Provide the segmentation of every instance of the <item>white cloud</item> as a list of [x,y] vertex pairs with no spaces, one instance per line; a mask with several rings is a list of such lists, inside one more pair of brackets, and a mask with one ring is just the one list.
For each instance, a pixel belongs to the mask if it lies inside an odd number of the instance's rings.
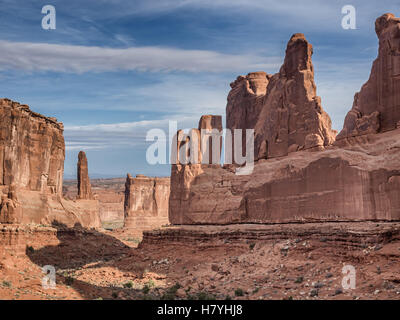
[[79,73],[90,72],[102,72],[128,70],[151,71],[217,72],[244,70],[250,69],[254,70],[276,68],[279,64],[280,58],[274,57],[262,57],[250,55],[233,55],[205,50],[187,50],[172,48],[152,46],[144,47],[132,47],[124,49],[70,45],[40,43],[18,42],[0,41],[0,70],[18,69],[31,72],[36,71],[49,71]]
[[168,140],[169,128],[169,121],[176,121],[178,129],[182,129],[191,128],[197,126],[199,118],[195,117],[182,117],[176,115],[167,119],[138,121],[134,122],[129,122],[106,124],[100,124],[73,126],[65,126],[64,131],[67,151],[76,150],[96,150],[122,147],[143,146],[150,144],[146,141],[146,135],[149,130],[154,129],[162,129],[165,133]]

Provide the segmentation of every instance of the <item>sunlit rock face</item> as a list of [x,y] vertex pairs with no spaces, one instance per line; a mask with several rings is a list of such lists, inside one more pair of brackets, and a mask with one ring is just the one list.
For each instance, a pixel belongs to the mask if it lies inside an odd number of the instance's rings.
[[[261,159],[284,156],[291,152],[308,148],[328,146],[334,142],[336,133],[331,127],[331,119],[321,106],[321,100],[316,94],[316,86],[314,80],[314,70],[311,58],[313,51],[312,45],[306,40],[303,34],[293,34],[287,45],[284,63],[277,74],[269,75],[264,72],[258,72],[250,73],[246,76],[239,76],[231,85],[232,89],[229,94],[226,110],[226,124],[228,129],[254,129],[255,139],[255,159]],[[245,150],[245,140],[243,136],[242,141],[242,150]]]
[[2,194],[0,209],[0,223],[20,223],[27,224],[31,223],[50,224],[58,222],[71,226],[79,224],[85,227],[100,227],[97,202],[77,203],[63,199],[62,194],[65,148],[63,133],[63,125],[54,118],[44,116],[29,109],[29,107],[7,99],[0,99],[0,188]]
[[168,213],[168,203],[170,192],[170,178],[160,178],[148,177],[141,175],[134,177],[128,174],[126,181],[124,210],[125,214],[124,228],[138,231],[149,230],[169,224]]
[[88,163],[87,158],[85,152],[81,151],[80,151],[78,155],[77,172],[78,190],[78,194],[77,198],[80,199],[93,199],[93,196],[91,190],[91,186],[89,177],[88,172]]
[[215,166],[198,164],[172,165],[171,173],[170,220],[173,224],[283,223],[290,222],[387,220],[392,221],[400,219],[400,134],[400,95],[400,37],[399,20],[389,13],[377,19],[376,28],[379,39],[379,55],[373,66],[370,79],[356,96],[353,108],[346,117],[344,128],[337,138],[329,117],[322,109],[320,98],[316,96],[313,65],[311,61],[312,47],[301,33],[293,35],[287,45],[285,61],[279,72],[274,75],[258,72],[239,77],[231,85],[226,111],[227,129],[254,129],[255,141],[255,160],[254,169],[249,175],[236,175],[235,165]]
[[377,59],[374,61],[369,80],[362,86],[361,91],[355,94],[353,106],[345,118],[343,129],[339,134],[337,138],[339,140],[348,137],[361,135],[365,134],[382,132],[395,129],[400,125],[400,19],[391,14],[386,14],[376,19],[375,28],[379,41],[379,50]]

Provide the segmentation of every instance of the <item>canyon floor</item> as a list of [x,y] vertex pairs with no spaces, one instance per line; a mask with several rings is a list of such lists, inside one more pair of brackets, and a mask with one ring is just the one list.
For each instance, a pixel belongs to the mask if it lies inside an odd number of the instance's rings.
[[[190,226],[166,227],[153,231],[145,232],[142,239],[132,236],[121,229],[112,231],[87,230],[78,227],[71,229],[62,225],[44,226],[32,226],[2,225],[0,229],[0,299],[219,299],[400,299],[400,223],[366,222],[344,223],[319,223],[262,225]],[[353,265],[356,270],[356,289],[342,289],[342,269],[344,265]],[[43,265],[53,265],[56,270],[56,289],[46,289],[42,287]]]

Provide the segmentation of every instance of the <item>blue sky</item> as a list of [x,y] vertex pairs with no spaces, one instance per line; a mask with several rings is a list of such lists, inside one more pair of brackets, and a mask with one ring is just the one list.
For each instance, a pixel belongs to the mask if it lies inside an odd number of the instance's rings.
[[[346,112],[351,108],[354,94],[368,78],[372,62],[376,57],[378,44],[374,29],[374,20],[383,13],[390,12],[400,16],[399,2],[384,0],[378,2],[321,0],[308,1],[230,0],[141,1],[95,0],[80,1],[0,0],[0,95],[28,105],[35,111],[48,116],[54,116],[64,123],[66,147],[65,175],[68,179],[76,175],[77,154],[81,150],[86,151],[89,162],[89,172],[92,177],[125,176],[127,172],[134,174],[169,175],[169,165],[150,166],[146,161],[146,131],[155,128],[168,129],[168,120],[176,120],[181,128],[196,127],[201,114],[225,114],[226,100],[230,83],[239,75],[254,71],[263,70],[269,73],[276,73],[282,63],[287,42],[293,33],[302,32],[315,48],[313,58],[318,94],[322,99],[322,105],[332,118],[334,128],[340,131]],[[357,12],[357,30],[344,30],[341,26],[342,6],[352,4]],[[56,30],[43,30],[41,8],[48,4],[56,6]]]

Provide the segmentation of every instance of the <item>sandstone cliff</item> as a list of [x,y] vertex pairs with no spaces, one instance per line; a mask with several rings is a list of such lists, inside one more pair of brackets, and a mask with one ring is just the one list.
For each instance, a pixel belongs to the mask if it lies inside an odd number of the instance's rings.
[[251,73],[244,77],[240,77],[231,85],[232,89],[228,96],[227,113],[227,128],[255,129],[255,152],[258,159],[250,175],[236,175],[234,166],[172,165],[171,173],[170,221],[175,224],[281,223],[286,222],[386,220],[391,221],[400,219],[400,203],[398,196],[400,189],[400,129],[395,130],[400,114],[396,110],[400,107],[397,96],[400,91],[398,77],[399,55],[399,20],[389,13],[377,19],[376,28],[380,43],[379,56],[374,65],[370,80],[356,96],[355,106],[346,119],[344,128],[334,146],[335,133],[331,128],[329,116],[322,110],[320,100],[316,95],[313,68],[311,61],[312,48],[302,34],[295,34],[288,43],[285,60],[280,72],[272,76],[262,72]]
[[[255,159],[261,159],[284,156],[291,152],[307,148],[322,147],[332,144],[335,139],[336,132],[331,129],[331,119],[322,108],[320,99],[316,94],[316,86],[314,82],[314,68],[311,60],[313,49],[305,38],[303,34],[294,34],[287,45],[285,60],[279,72],[272,76],[262,72],[249,73],[246,77],[240,76],[231,85],[232,89],[229,94],[226,110],[227,119],[226,123],[227,129],[255,129]],[[242,138],[243,150],[245,139]]]
[[134,178],[128,173],[126,181],[124,209],[125,215],[124,228],[140,232],[144,230],[149,230],[169,224],[168,215],[168,201],[170,193],[170,178],[160,178],[146,177],[142,175],[138,175]]
[[398,127],[400,120],[400,19],[391,14],[385,14],[376,20],[375,27],[376,33],[379,39],[379,50],[377,59],[374,61],[369,80],[362,87],[361,91],[355,94],[352,110],[346,116],[343,128],[337,138],[338,140],[343,138],[365,134],[382,132],[394,129]]
[[[201,175],[204,167],[219,168],[219,161],[213,161],[213,144],[216,142],[210,137],[205,136],[204,146],[206,150],[203,151],[201,141],[201,129],[214,130],[221,132],[222,128],[222,117],[218,115],[203,115],[199,122],[198,129],[192,129],[197,135],[184,135],[182,130],[178,131],[177,136],[178,140],[177,145],[178,154],[176,164],[172,164],[171,169],[171,176],[170,180],[171,188],[171,192],[169,198],[169,221],[173,224],[183,224],[183,219],[182,212],[185,212],[187,208],[191,205],[189,202],[196,199],[191,198],[191,185],[197,176]],[[188,155],[194,151],[189,148],[190,137],[197,139],[197,153],[196,162],[190,162],[187,164],[182,163],[182,154]],[[220,160],[221,154],[221,150],[219,147],[219,154],[215,155],[214,160]],[[202,165],[203,153],[204,152],[205,163]],[[219,138],[219,143],[222,147],[222,142]],[[180,154],[179,150],[184,150]],[[192,148],[196,147],[194,144]]]
[[56,119],[43,116],[30,110],[28,106],[17,103],[7,99],[0,99],[0,106],[1,131],[0,142],[0,184],[4,186],[14,185],[36,191],[47,192],[55,194],[61,194],[65,153],[63,133],[63,124],[56,121]]
[[8,99],[0,99],[0,190],[3,194],[0,209],[0,223],[19,223],[26,224],[33,223],[50,224],[55,221],[61,222],[70,225],[77,223],[87,227],[99,227],[98,209],[89,204],[78,204],[66,201],[62,197],[62,191],[65,149],[63,134],[63,124],[58,122],[55,118],[46,117],[30,110],[28,106],[19,104]]

